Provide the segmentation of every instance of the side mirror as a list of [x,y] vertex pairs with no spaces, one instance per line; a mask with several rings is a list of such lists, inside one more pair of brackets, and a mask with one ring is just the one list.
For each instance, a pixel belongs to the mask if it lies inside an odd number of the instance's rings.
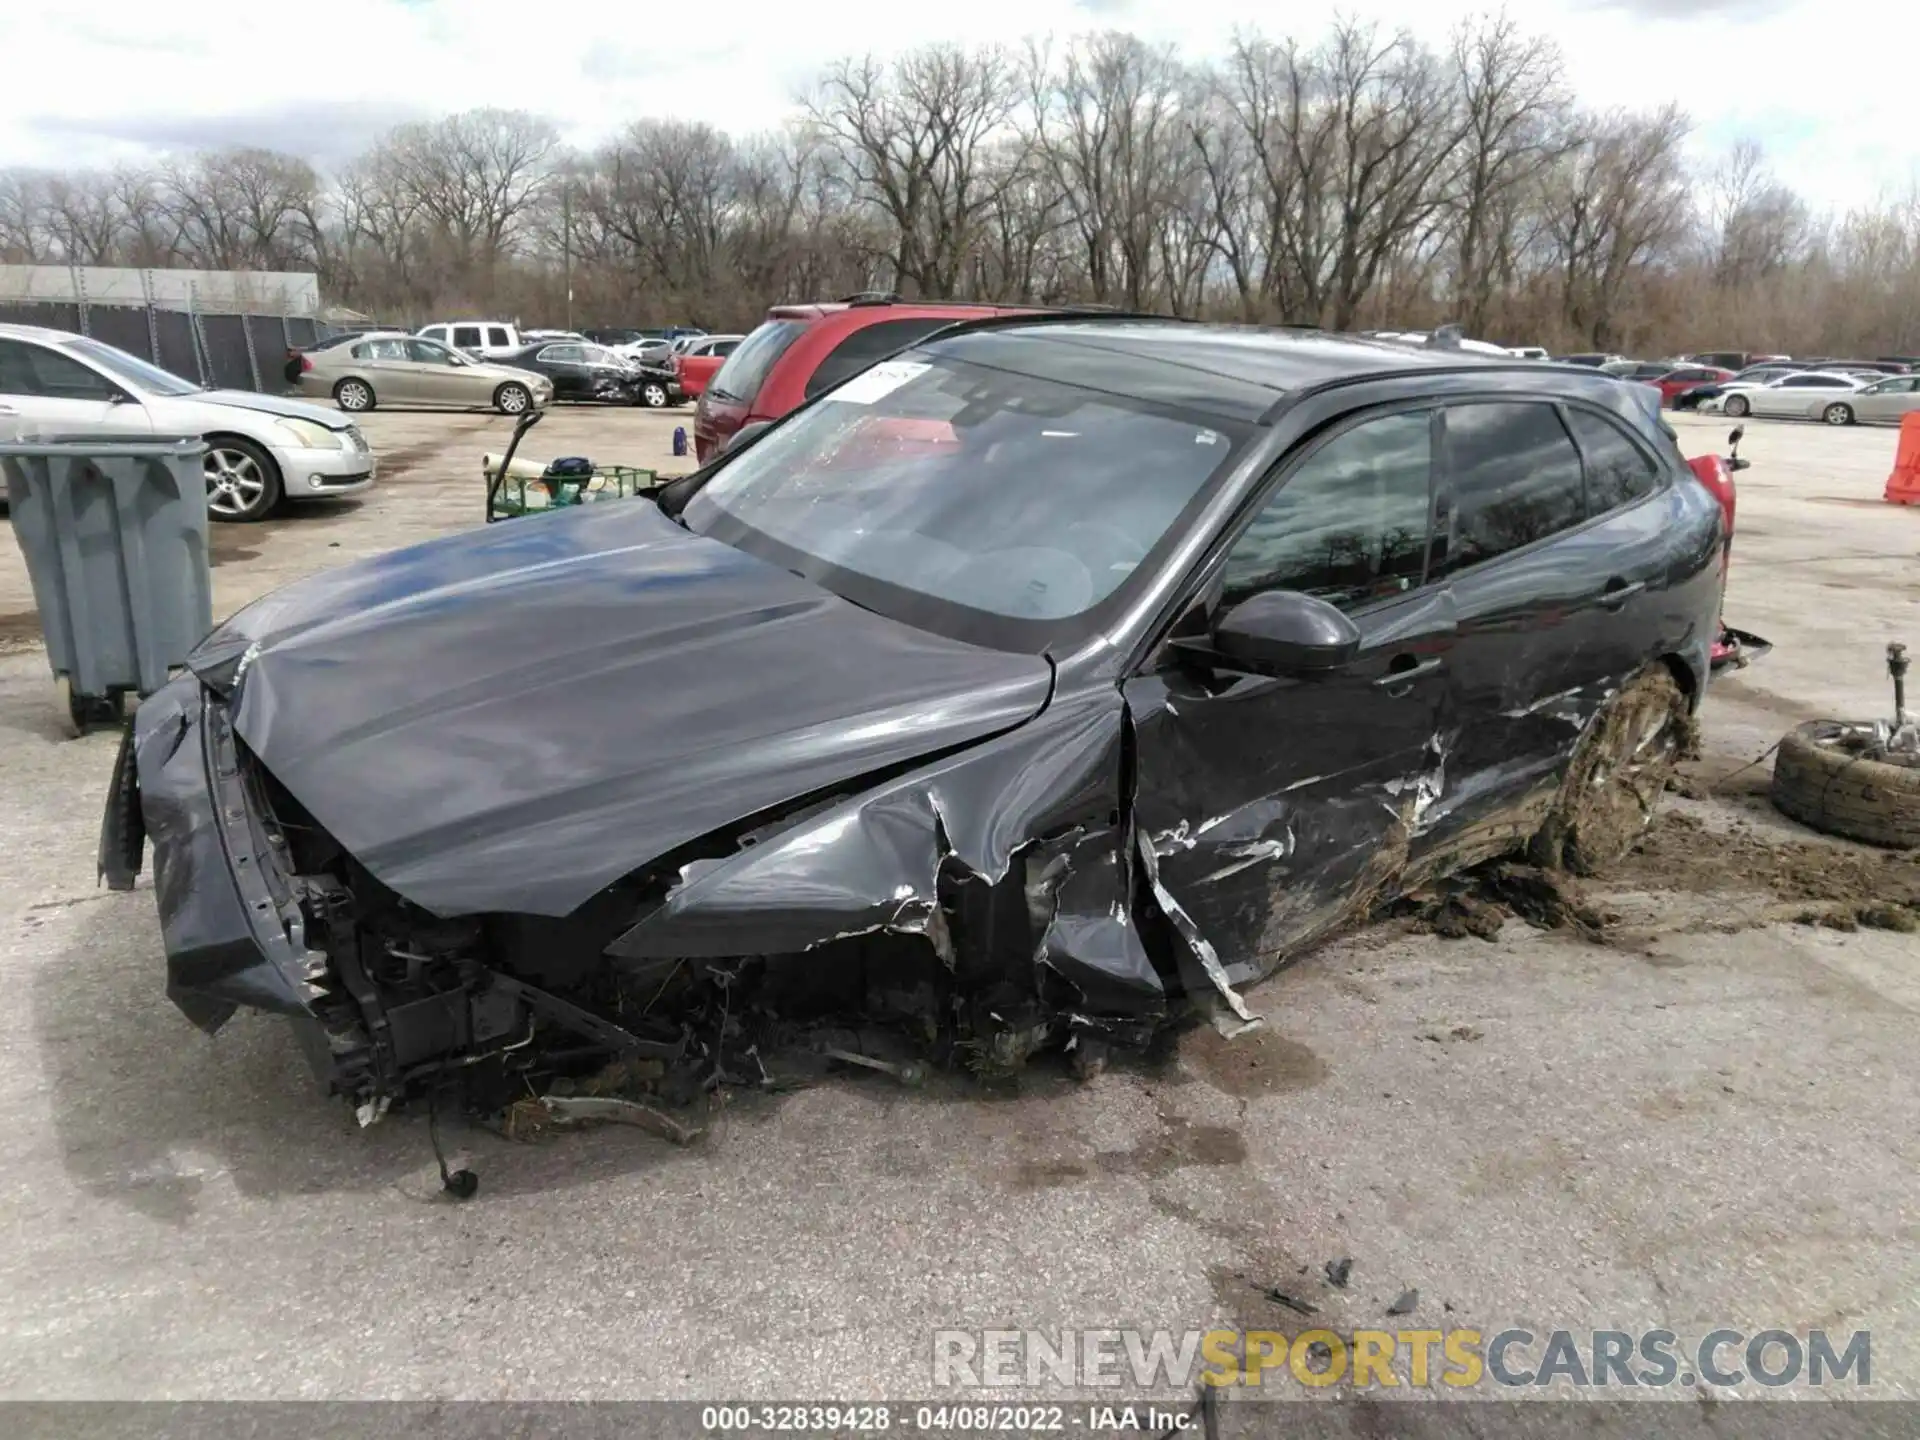
[[1217,658],[1254,673],[1286,676],[1334,670],[1352,661],[1359,652],[1363,636],[1350,618],[1326,601],[1298,592],[1280,590],[1257,594],[1225,611],[1214,623],[1209,648]]
[[1728,440],[1729,447],[1736,447],[1740,443],[1744,436],[1744,425],[1734,427],[1729,435]]

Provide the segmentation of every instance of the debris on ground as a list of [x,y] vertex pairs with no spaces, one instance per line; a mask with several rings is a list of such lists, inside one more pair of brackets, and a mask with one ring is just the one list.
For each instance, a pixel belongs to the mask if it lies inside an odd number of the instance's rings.
[[1354,1263],[1352,1257],[1341,1257],[1326,1263],[1325,1270],[1327,1282],[1335,1288],[1346,1289]]
[[1413,1313],[1419,1302],[1419,1290],[1411,1287],[1404,1290],[1398,1298],[1388,1308],[1386,1313],[1390,1316],[1404,1316]]
[[1414,927],[1450,940],[1470,936],[1492,941],[1507,918],[1517,918],[1541,930],[1570,930],[1588,940],[1600,940],[1609,918],[1586,901],[1578,881],[1569,875],[1518,862],[1498,860],[1470,868],[1399,899],[1387,911],[1411,921]]
[[1874,929],[1920,933],[1920,856],[1762,833],[1742,820],[1723,830],[1687,813],[1671,812],[1659,816],[1633,851],[1594,881],[1507,860],[1495,860],[1466,870],[1396,900],[1385,913],[1407,922],[1413,929],[1449,939],[1472,937],[1493,940],[1508,919],[1519,919],[1539,930],[1567,930],[1595,943],[1608,943],[1616,918],[1589,898],[1586,887],[1693,893],[1761,893],[1774,902],[1729,912],[1740,928],[1771,923],[1799,923],[1840,930]]
[[1847,928],[1864,927],[1908,931],[1920,924],[1920,855],[1882,851],[1845,843],[1797,840],[1784,835],[1765,835],[1742,821],[1725,830],[1711,828],[1694,816],[1676,813],[1664,816],[1607,879],[1615,884],[1630,883],[1654,891],[1723,892],[1761,892],[1777,903],[1751,913],[1749,924],[1783,921]]
[[1316,1307],[1311,1304],[1275,1287],[1263,1287],[1263,1294],[1274,1303],[1302,1316],[1311,1316],[1317,1313]]

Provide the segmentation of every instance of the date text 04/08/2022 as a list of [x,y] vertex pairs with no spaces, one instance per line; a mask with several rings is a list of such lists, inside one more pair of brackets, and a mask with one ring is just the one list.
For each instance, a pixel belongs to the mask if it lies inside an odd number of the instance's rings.
[[749,1435],[773,1433],[917,1433],[957,1435],[1064,1433],[1143,1433],[1159,1435],[1198,1427],[1200,1419],[1196,1411],[1160,1404],[1105,1404],[1071,1407],[1062,1405],[924,1404],[905,1406],[883,1403],[851,1404],[749,1404],[704,1406],[700,1415],[703,1433]]

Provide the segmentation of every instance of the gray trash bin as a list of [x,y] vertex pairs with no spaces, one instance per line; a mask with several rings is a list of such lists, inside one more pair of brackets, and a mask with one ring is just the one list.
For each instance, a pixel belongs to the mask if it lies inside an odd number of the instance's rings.
[[212,627],[203,441],[194,439],[116,442],[96,436],[43,438],[0,443],[0,461],[14,530],[26,559],[51,666],[75,732],[119,721],[125,693],[147,694],[159,689]]

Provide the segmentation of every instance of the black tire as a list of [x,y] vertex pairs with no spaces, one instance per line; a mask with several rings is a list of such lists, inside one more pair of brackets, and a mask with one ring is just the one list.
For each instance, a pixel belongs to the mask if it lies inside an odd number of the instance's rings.
[[1743,396],[1735,395],[1726,398],[1723,405],[1723,411],[1726,415],[1737,418],[1747,416],[1750,412],[1750,404]]
[[1836,402],[1825,409],[1822,418],[1828,425],[1843,426],[1854,423],[1855,416],[1852,407],[1844,402]]
[[252,523],[265,518],[278,508],[284,495],[284,484],[277,463],[267,451],[252,441],[233,435],[214,435],[206,437],[207,451],[203,466],[207,478],[209,519],[230,523]]
[[1771,790],[1772,803],[1784,814],[1817,830],[1889,848],[1910,849],[1920,847],[1920,769],[1859,756],[1829,742],[1845,728],[1831,721],[1813,721],[1799,726],[1782,737],[1775,760]]
[[500,413],[511,416],[517,416],[526,412],[532,405],[532,396],[529,388],[518,382],[508,381],[499,386],[494,393],[494,406]]
[[333,393],[335,401],[341,410],[351,413],[364,413],[376,408],[377,398],[371,383],[357,377],[347,377],[336,383]]
[[1590,876],[1621,859],[1646,831],[1675,766],[1692,748],[1693,724],[1688,702],[1673,674],[1663,663],[1645,668],[1598,710],[1579,740],[1552,810],[1531,844],[1531,857],[1537,864]]
[[665,408],[669,403],[669,396],[665,384],[655,381],[648,381],[640,388],[639,401],[645,408],[654,409]]

